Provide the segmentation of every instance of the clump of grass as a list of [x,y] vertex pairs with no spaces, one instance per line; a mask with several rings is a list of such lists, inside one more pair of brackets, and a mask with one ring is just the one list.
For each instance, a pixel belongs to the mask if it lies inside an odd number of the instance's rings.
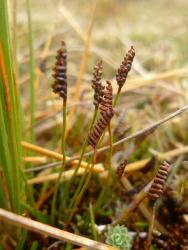
[[22,203],[25,199],[25,193],[24,182],[22,176],[22,161],[21,138],[21,123],[20,114],[19,97],[15,75],[15,70],[14,68],[15,62],[13,59],[12,49],[12,45],[10,37],[10,27],[8,15],[8,10],[7,1],[0,0],[0,4],[1,8],[0,13],[1,26],[0,39],[0,104],[0,122],[1,126],[0,139],[0,163],[2,171],[0,182],[0,206],[8,209],[20,214],[22,210]]

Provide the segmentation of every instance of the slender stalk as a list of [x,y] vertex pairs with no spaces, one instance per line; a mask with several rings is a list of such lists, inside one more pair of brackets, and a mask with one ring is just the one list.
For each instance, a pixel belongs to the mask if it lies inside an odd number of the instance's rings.
[[66,125],[66,101],[67,100],[63,99],[63,116],[62,133],[62,141],[61,148],[63,157],[63,161],[62,166],[59,172],[59,175],[56,181],[55,186],[54,194],[53,196],[51,210],[51,223],[54,224],[55,216],[55,206],[57,198],[57,194],[60,183],[61,177],[65,167],[66,163],[65,145],[65,141]]
[[[82,149],[81,155],[79,159],[78,163],[75,169],[74,173],[69,182],[67,182],[67,186],[65,187],[64,196],[64,204],[65,204],[67,200],[68,192],[69,188],[74,181],[74,180],[79,169],[81,165],[81,163],[83,159],[83,157],[87,148],[87,137],[86,135]],[[85,176],[85,174],[84,174],[81,179],[79,183],[79,185],[72,199],[72,202],[70,203],[71,205],[74,201],[78,193],[79,192],[84,180]],[[98,110],[96,109],[93,115],[93,117],[89,127],[89,131],[91,130],[96,119],[98,112]],[[86,170],[87,172],[87,167]]]
[[112,182],[113,173],[112,164],[112,160],[113,144],[113,138],[111,129],[111,125],[110,122],[108,126],[109,140],[109,154],[108,161],[109,159],[108,176],[108,181],[107,185],[103,185],[102,189],[100,193],[94,206],[95,212],[101,204],[101,203],[103,200],[104,195],[106,196],[110,189],[110,186]]
[[121,92],[121,88],[119,86],[118,91],[115,97],[115,99],[113,105],[114,108],[116,106],[119,99],[120,93]]
[[96,119],[98,112],[98,108],[96,108],[91,122],[89,130],[91,131],[91,129],[92,129]]
[[[102,189],[94,207],[96,211],[97,209],[100,205],[102,201],[104,196],[109,188],[110,187],[113,175],[112,162],[113,143],[113,137],[111,129],[111,125],[110,122],[108,126],[109,140],[109,162],[108,175],[111,176],[111,180],[109,177],[109,180],[108,185],[104,185]],[[114,102],[113,106],[114,108],[117,102],[120,92],[121,89],[119,87],[116,97],[116,98]]]
[[[68,208],[69,211],[72,207],[74,203],[77,198],[78,195],[81,190],[82,187],[84,183],[87,172],[87,168],[86,168],[83,175],[82,176],[80,182],[79,180],[79,184],[77,188],[75,193],[74,194],[73,198],[71,199],[70,204]],[[88,164],[89,166],[89,161]]]
[[108,126],[109,140],[109,174],[112,178],[113,173],[112,166],[112,158],[113,144],[113,137],[111,129],[111,125],[110,122]]
[[146,250],[149,250],[151,245],[152,237],[152,233],[154,225],[155,218],[156,206],[157,203],[155,201],[153,205],[152,215],[149,226],[148,236],[147,241]]
[[104,199],[103,200],[104,195],[106,195],[107,188],[106,185],[103,185],[102,190],[100,192],[100,194],[99,194],[97,199],[94,205],[94,211],[98,211],[96,210],[101,206],[102,202]]
[[28,27],[29,48],[29,63],[30,81],[30,91],[29,89],[30,97],[30,136],[30,141],[33,142],[34,142],[34,127],[35,117],[34,119],[35,111],[35,94],[34,90],[35,72],[34,55],[33,44],[33,40],[32,21],[31,6],[31,2],[30,0],[26,0],[27,9]]
[[78,196],[72,209],[69,217],[67,222],[67,226],[69,224],[74,214],[77,207],[80,202],[83,195],[85,191],[88,186],[89,182],[91,178],[92,172],[92,170],[95,164],[96,160],[96,148],[94,148],[93,154],[92,165],[90,169],[84,184]]
[[97,240],[97,233],[95,227],[95,220],[93,208],[92,204],[90,202],[89,207],[90,214],[91,224],[92,232],[94,240]]

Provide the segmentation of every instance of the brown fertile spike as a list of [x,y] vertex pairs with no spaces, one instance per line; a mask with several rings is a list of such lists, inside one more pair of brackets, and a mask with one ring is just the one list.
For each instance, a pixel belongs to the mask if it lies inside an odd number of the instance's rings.
[[107,83],[107,87],[106,85],[105,88],[103,91],[103,97],[99,107],[101,111],[101,112],[105,112],[109,109],[112,109],[113,96],[113,92],[112,85],[110,81],[105,82]]
[[94,105],[97,110],[98,108],[102,98],[102,92],[104,87],[103,87],[101,82],[102,74],[102,61],[100,61],[95,65],[93,73],[92,87],[94,90]]
[[150,188],[148,194],[151,199],[155,201],[156,200],[163,194],[164,190],[164,185],[166,181],[168,174],[170,166],[170,162],[169,164],[167,161],[164,161],[161,165],[158,171]]
[[135,52],[134,48],[132,45],[131,47],[124,58],[124,59],[121,64],[116,75],[116,79],[117,83],[119,86],[119,88],[122,88],[126,81],[127,77],[128,74],[131,69],[133,60],[134,60]]
[[126,159],[122,161],[118,166],[116,170],[116,175],[119,179],[120,178],[123,176],[125,168],[127,164],[127,160]]
[[65,100],[67,99],[67,56],[66,45],[64,41],[62,41],[61,46],[61,47],[57,52],[55,66],[53,69],[54,73],[51,75],[55,78],[55,82],[52,85],[53,92],[56,93]]
[[102,113],[100,118],[98,120],[94,126],[93,130],[89,133],[88,138],[88,144],[94,148],[95,148],[106,127],[107,127],[110,121],[114,114],[114,113],[113,109],[110,109],[105,112]]

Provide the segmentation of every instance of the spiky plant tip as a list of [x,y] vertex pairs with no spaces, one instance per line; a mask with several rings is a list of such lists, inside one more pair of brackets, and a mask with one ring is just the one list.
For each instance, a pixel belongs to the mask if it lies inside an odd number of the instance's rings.
[[168,175],[170,167],[171,166],[169,162],[168,161],[164,161],[160,166],[158,171],[149,190],[148,195],[153,201],[155,201],[163,194],[164,190],[164,186],[166,182]]
[[113,105],[112,107],[113,99],[113,90],[112,85],[110,81],[106,81],[106,85],[103,91],[103,95],[101,96],[103,96],[99,107],[101,112],[101,113],[105,112],[110,109],[114,110],[113,109]]
[[88,144],[94,148],[98,145],[97,144],[105,129],[107,127],[110,122],[110,121],[114,115],[114,111],[112,106],[113,96],[113,91],[112,86],[110,81],[107,81],[107,84],[104,89],[103,86],[100,90],[100,99],[97,100],[99,101],[98,103],[101,115],[94,126],[92,131],[89,133],[88,138]]
[[129,49],[120,66],[118,69],[116,76],[116,81],[120,89],[122,88],[126,81],[127,77],[128,74],[131,69],[132,65],[135,55],[135,50],[133,46],[132,45],[130,49]]
[[107,236],[106,243],[114,247],[118,247],[119,249],[126,250],[130,250],[132,246],[132,239],[133,239],[130,235],[127,228],[123,226],[118,225],[114,227],[109,227],[107,234]]
[[94,90],[94,103],[93,103],[95,107],[95,109],[98,109],[100,103],[102,98],[102,94],[104,87],[103,88],[101,80],[102,78],[102,71],[103,67],[102,64],[102,60],[100,61],[96,64],[94,68],[93,73],[92,87]]
[[67,54],[66,45],[64,41],[61,42],[61,47],[57,52],[55,66],[53,69],[54,73],[51,75],[54,77],[55,81],[52,85],[53,92],[56,93],[62,98],[66,101],[67,97]]
[[93,130],[89,133],[88,138],[88,144],[94,148],[98,145],[97,144],[105,129],[108,125],[110,122],[110,121],[114,115],[114,113],[113,109],[109,109],[102,113],[101,112],[101,117],[99,118],[94,126]]
[[128,162],[126,159],[124,160],[120,163],[116,169],[116,175],[119,179],[120,178],[123,176],[125,169],[126,166]]

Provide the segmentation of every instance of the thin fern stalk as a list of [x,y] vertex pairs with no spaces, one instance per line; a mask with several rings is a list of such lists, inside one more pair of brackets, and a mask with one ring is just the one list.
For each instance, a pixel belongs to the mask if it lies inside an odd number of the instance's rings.
[[98,114],[98,108],[95,108],[94,115],[93,115],[91,123],[89,128],[91,132],[91,128],[92,129]]
[[[86,150],[88,145],[87,140],[87,135],[84,141],[84,143],[82,147],[82,151],[77,165],[76,167],[73,175],[67,184],[65,188],[64,195],[64,204],[66,204],[68,193],[69,188],[74,181],[77,173],[79,169],[84,156]],[[72,204],[74,202],[78,193],[79,192],[84,180],[85,176],[85,173],[80,180],[78,187],[73,197],[71,202],[69,203]],[[96,109],[93,115],[91,122],[89,126],[89,131],[91,130],[93,126],[97,116],[98,112],[98,110]]]
[[[113,137],[111,129],[111,125],[110,122],[108,126],[109,142],[109,169],[108,167],[109,171],[109,173],[108,171],[109,176],[113,177],[112,162],[113,143]],[[103,199],[104,195],[106,195],[106,193],[109,188],[111,183],[110,178],[108,184],[109,185],[104,185],[102,188],[102,189],[94,206],[95,210],[96,211],[100,205]],[[120,93],[120,90],[122,89],[119,88],[114,102],[113,107],[115,107],[117,103]],[[103,135],[104,137],[104,134]]]
[[149,228],[147,241],[146,250],[149,250],[151,245],[152,238],[152,234],[154,225],[155,218],[156,204],[158,203],[154,202],[153,206],[151,219],[149,224]]
[[[68,209],[68,211],[71,210],[77,198],[77,197],[81,190],[85,180],[87,173],[87,168],[85,168],[84,174],[82,176],[80,180],[77,188],[75,193],[74,194],[74,195],[70,202]],[[87,167],[89,167],[90,162],[88,160],[88,164]]]
[[68,218],[67,224],[69,224],[72,219],[73,216],[77,207],[80,202],[83,195],[86,189],[87,188],[92,175],[92,171],[94,166],[96,162],[96,148],[94,148],[93,152],[92,165],[89,170],[89,172],[87,176],[84,184],[79,194],[78,195],[74,205],[72,209],[69,217]]
[[109,190],[111,183],[113,175],[112,162],[113,143],[113,138],[111,129],[111,125],[110,122],[108,126],[109,142],[109,155],[108,159],[109,161],[108,165],[109,163],[108,170],[108,177],[112,177],[110,178],[108,178],[108,185],[104,185],[102,189],[94,206],[95,211],[97,210],[101,203],[103,199],[104,195],[106,195]]
[[97,240],[97,233],[95,227],[95,220],[93,208],[92,204],[90,202],[89,206],[89,210],[90,214],[91,225],[93,237],[94,240]]
[[62,135],[61,148],[63,157],[63,161],[61,169],[60,169],[58,177],[55,184],[55,188],[52,200],[51,213],[51,222],[53,226],[55,219],[55,206],[57,198],[57,194],[59,187],[62,175],[62,174],[64,171],[66,163],[65,143],[66,137],[66,106],[66,99],[63,99],[63,116],[62,131]]
[[109,140],[109,174],[112,178],[113,173],[112,166],[112,158],[113,144],[113,137],[111,129],[111,124],[110,122],[108,126]]
[[119,99],[120,93],[121,92],[121,88],[119,86],[118,91],[115,97],[115,99],[113,105],[114,108],[116,106]]

